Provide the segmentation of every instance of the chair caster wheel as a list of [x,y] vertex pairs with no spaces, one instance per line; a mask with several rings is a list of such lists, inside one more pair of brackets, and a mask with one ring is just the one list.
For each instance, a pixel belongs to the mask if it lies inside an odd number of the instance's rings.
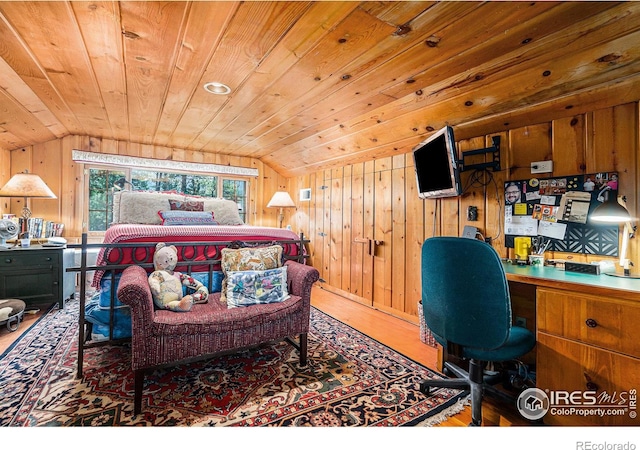
[[432,387],[426,384],[426,382],[421,382],[419,388],[420,392],[427,396],[430,396]]

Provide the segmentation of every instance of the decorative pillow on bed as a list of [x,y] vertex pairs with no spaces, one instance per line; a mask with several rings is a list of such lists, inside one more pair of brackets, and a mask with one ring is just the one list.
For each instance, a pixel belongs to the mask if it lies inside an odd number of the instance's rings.
[[227,273],[235,271],[245,271],[249,270],[254,271],[267,270],[282,267],[282,262],[283,248],[279,245],[272,245],[266,247],[234,249],[226,248],[221,250],[222,257],[221,262],[221,267],[225,277],[222,282],[221,297],[222,302],[226,302],[227,280]]
[[188,200],[179,200],[169,199],[170,210],[191,211],[204,211],[204,201]]
[[178,210],[174,211],[157,211],[162,221],[162,225],[168,226],[181,225],[219,225],[219,223],[215,220],[212,212],[198,211],[183,211]]
[[287,267],[283,266],[275,269],[263,270],[231,271],[227,272],[227,288],[226,292],[227,304],[229,308],[241,307],[259,304],[263,304],[281,302],[289,298],[287,286]]
[[244,223],[239,214],[237,203],[231,200],[219,198],[204,198],[204,211],[213,211],[216,219],[221,225],[243,225]]

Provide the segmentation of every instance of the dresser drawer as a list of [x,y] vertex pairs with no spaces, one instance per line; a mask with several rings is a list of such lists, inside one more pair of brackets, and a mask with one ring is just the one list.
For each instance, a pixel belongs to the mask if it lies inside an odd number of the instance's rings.
[[[636,395],[640,382],[640,360],[635,358],[587,345],[544,333],[538,333],[536,349],[537,357],[536,386],[549,394],[550,391],[576,393],[578,404],[582,401],[581,395],[586,391],[592,392],[598,406],[605,405],[602,417],[594,414],[583,415],[576,411],[572,412],[563,407],[548,412],[543,419],[546,424],[579,426],[606,425],[640,425],[640,418],[634,416],[638,412],[631,396]],[[564,401],[557,403],[563,406],[572,406],[576,403]],[[593,410],[587,398],[584,402],[587,409]],[[557,413],[558,409],[567,415]]]
[[58,266],[60,262],[60,251],[31,251],[26,249],[21,251],[6,251],[0,253],[0,269],[6,269],[11,270],[12,268],[27,267],[50,266]]
[[582,342],[636,357],[640,357],[640,304],[636,301],[619,298],[604,298],[567,291],[544,288],[538,288],[537,293],[537,331]]

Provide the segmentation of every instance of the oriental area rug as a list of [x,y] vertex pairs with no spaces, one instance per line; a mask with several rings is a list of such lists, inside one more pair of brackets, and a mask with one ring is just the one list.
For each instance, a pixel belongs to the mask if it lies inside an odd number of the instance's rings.
[[428,398],[417,389],[422,379],[440,375],[312,307],[308,365],[301,368],[298,364],[298,352],[287,342],[271,343],[233,354],[147,372],[142,414],[132,415],[134,391],[128,345],[106,345],[85,350],[83,379],[76,378],[78,322],[78,301],[69,301],[64,310],[52,309],[30,328],[0,359],[0,425],[17,427],[70,426],[327,426],[331,427],[422,426],[433,425],[460,411],[466,403],[466,395],[461,391],[441,389]]

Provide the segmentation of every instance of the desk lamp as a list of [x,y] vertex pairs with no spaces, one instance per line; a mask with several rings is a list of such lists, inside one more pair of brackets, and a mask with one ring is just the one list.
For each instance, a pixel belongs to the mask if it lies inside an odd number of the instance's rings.
[[621,274],[614,272],[610,273],[606,273],[607,275],[631,278],[640,278],[640,276],[630,274],[630,266],[634,264],[627,258],[629,239],[634,237],[636,228],[631,222],[637,219],[631,217],[626,207],[626,198],[623,196],[609,195],[609,199],[597,207],[590,216],[591,222],[614,224],[624,224],[623,229],[622,241],[619,264],[623,269],[623,273]]
[[15,174],[0,190],[0,197],[24,197],[24,205],[22,211],[22,217],[26,219],[30,218],[32,214],[27,202],[29,198],[58,198],[38,175],[29,173],[25,169],[25,172]]
[[273,196],[267,205],[267,207],[279,207],[279,217],[278,215],[279,223],[279,227],[282,228],[282,224],[284,217],[283,208],[295,207],[295,204],[291,198],[288,192],[284,191],[277,191]]

